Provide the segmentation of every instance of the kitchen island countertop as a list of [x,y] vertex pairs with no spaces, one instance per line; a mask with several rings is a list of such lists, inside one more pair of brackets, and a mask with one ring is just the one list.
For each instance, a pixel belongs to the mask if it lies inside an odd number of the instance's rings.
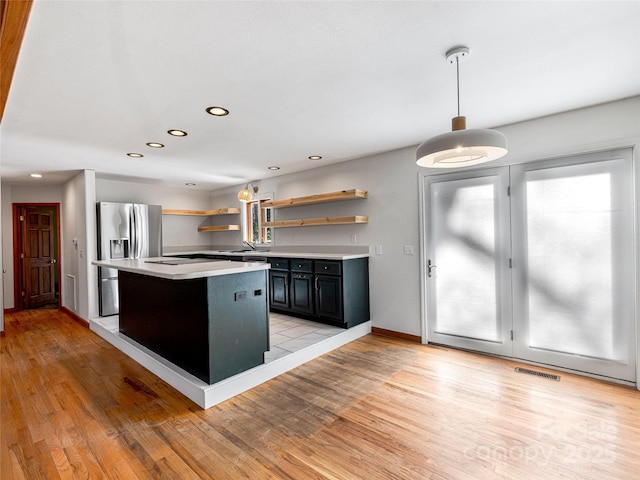
[[184,280],[249,272],[269,269],[269,264],[265,262],[242,262],[208,259],[198,262],[187,262],[181,263],[174,257],[154,257],[152,258],[136,259],[102,260],[91,262],[96,266],[116,269],[128,272],[173,280]]

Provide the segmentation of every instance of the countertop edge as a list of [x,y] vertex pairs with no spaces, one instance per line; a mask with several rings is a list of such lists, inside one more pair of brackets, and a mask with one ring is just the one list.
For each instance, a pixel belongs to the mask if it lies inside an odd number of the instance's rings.
[[215,276],[236,274],[270,269],[270,265],[265,262],[243,262],[219,261],[213,260],[209,263],[186,264],[180,265],[164,265],[145,263],[145,259],[134,260],[130,259],[124,260],[97,260],[92,262],[93,265],[101,267],[110,268],[127,272],[172,280],[185,280]]
[[219,255],[243,257],[285,258],[301,258],[327,260],[346,260],[371,257],[369,253],[356,253],[350,254],[328,253],[298,252],[276,251],[255,251],[233,252],[222,250],[197,250],[195,251],[169,252],[165,252],[165,256],[196,255]]

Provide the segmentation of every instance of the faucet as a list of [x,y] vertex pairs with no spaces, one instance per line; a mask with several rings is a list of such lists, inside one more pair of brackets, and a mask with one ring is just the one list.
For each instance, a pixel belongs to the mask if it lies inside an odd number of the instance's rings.
[[253,250],[255,251],[256,250],[256,246],[253,243],[249,242],[243,240],[243,244],[249,247]]

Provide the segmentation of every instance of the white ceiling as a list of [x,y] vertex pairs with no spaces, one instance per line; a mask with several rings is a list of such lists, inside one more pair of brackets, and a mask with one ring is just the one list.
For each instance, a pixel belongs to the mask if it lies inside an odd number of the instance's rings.
[[[278,1],[34,1],[0,131],[2,178],[11,185],[61,181],[80,169],[92,169],[102,176],[138,177],[181,187],[188,181],[208,190],[417,144],[429,137],[450,130],[450,118],[456,115],[455,67],[445,61],[444,52],[460,44],[471,47],[471,57],[461,65],[461,113],[467,116],[468,128],[489,128],[640,94],[640,2],[488,1],[381,1]],[[221,104],[232,112],[226,117],[210,117],[204,108]],[[186,138],[170,137],[165,131],[174,128],[188,131]],[[151,149],[145,142],[164,142],[165,149]],[[27,175],[35,170],[45,176],[37,182]],[[144,153],[144,159],[129,159],[127,152]],[[308,155],[323,155],[321,161],[308,161]],[[277,173],[266,170],[271,164],[282,167]]]

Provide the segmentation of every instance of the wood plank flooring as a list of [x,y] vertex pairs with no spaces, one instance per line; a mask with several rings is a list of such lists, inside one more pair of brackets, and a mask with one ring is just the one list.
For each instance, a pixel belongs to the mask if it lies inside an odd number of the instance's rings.
[[562,373],[560,382],[514,372],[515,362],[373,335],[364,337],[215,407],[204,411],[63,312],[47,310],[5,315],[6,335],[1,341],[1,412],[0,479],[239,479],[502,479],[638,479],[640,460],[640,392],[634,389]]

